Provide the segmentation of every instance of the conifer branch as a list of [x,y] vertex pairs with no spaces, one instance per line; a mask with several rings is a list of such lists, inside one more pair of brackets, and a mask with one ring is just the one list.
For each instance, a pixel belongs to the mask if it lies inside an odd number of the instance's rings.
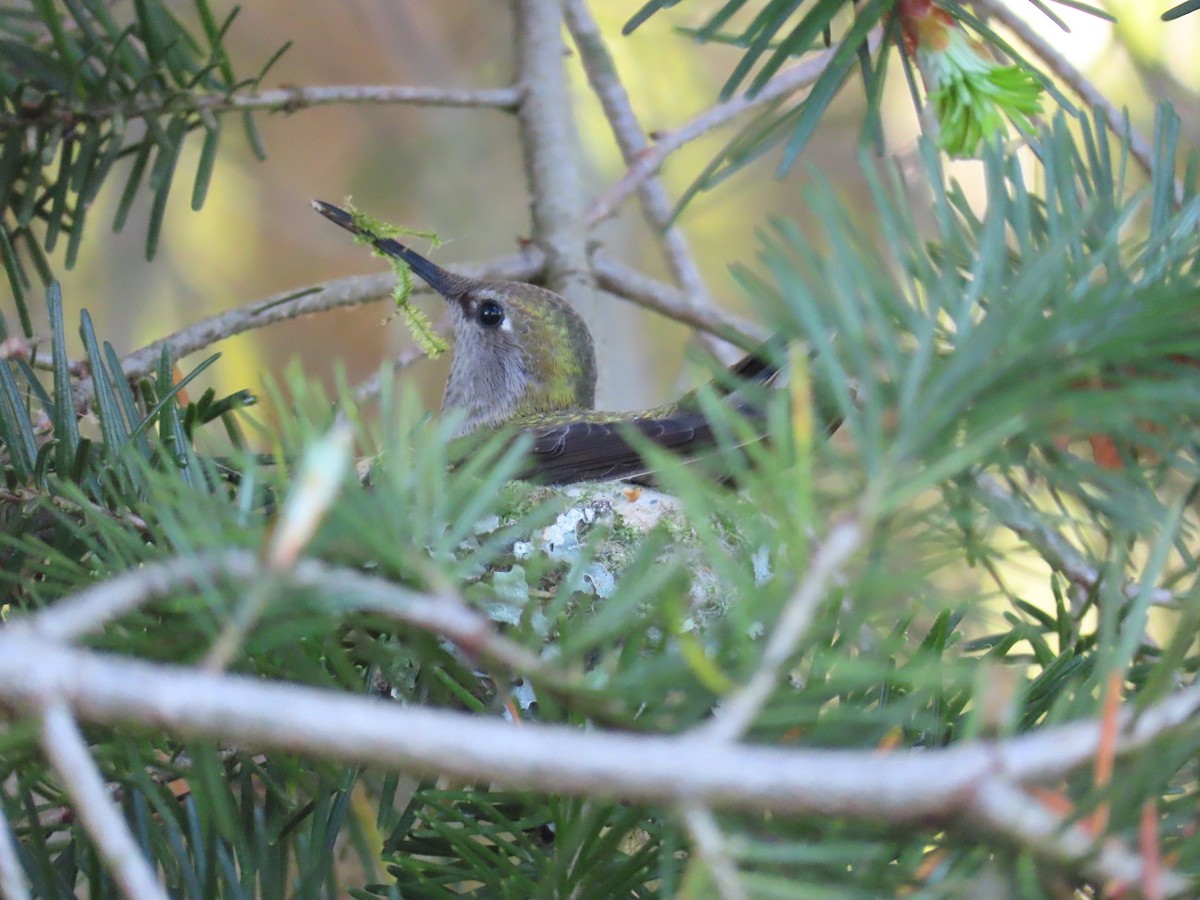
[[[1187,770],[1178,766],[1131,782],[1143,786],[1133,796],[1099,775],[1088,782],[1085,767],[1094,761],[1143,752],[1126,761],[1134,776],[1153,763],[1160,748],[1190,739],[1200,721],[1200,686],[1180,687],[1189,676],[1169,654],[1160,658],[1131,649],[1129,662],[1138,672],[1149,671],[1149,688],[1118,712],[1115,690],[1110,704],[1088,715],[1088,667],[1101,645],[1087,643],[1097,634],[1059,609],[1037,618],[1037,599],[1011,596],[1032,612],[1019,625],[987,640],[1026,641],[1036,652],[1038,675],[1025,676],[1029,659],[1016,656],[998,665],[1013,680],[1033,685],[1028,693],[1005,692],[997,704],[1020,697],[1005,724],[1023,718],[1030,730],[1003,738],[969,739],[956,726],[995,698],[966,686],[950,698],[942,690],[947,670],[939,668],[928,679],[920,665],[899,674],[911,688],[908,707],[892,705],[890,719],[923,728],[931,724],[938,739],[887,749],[842,727],[856,716],[875,718],[874,697],[821,706],[810,737],[820,751],[794,744],[783,715],[801,716],[813,700],[826,705],[827,697],[815,680],[802,686],[786,682],[801,650],[825,634],[822,618],[840,583],[865,607],[872,602],[870,582],[850,577],[862,546],[874,546],[867,512],[852,520],[839,519],[839,503],[854,503],[843,494],[822,490],[820,504],[770,497],[764,513],[776,499],[825,538],[788,543],[786,533],[763,564],[754,559],[754,584],[760,577],[789,580],[782,609],[771,603],[772,595],[748,597],[742,591],[716,599],[734,612],[705,634],[719,652],[742,659],[761,650],[761,658],[744,683],[725,689],[724,669],[703,670],[704,651],[680,662],[684,652],[701,646],[674,644],[672,633],[661,628],[662,641],[637,644],[629,635],[649,633],[643,622],[675,622],[688,590],[657,582],[635,563],[615,580],[611,599],[594,583],[596,605],[588,610],[568,590],[577,565],[565,580],[544,591],[525,582],[514,564],[509,582],[492,577],[502,572],[499,566],[459,593],[455,586],[442,587],[476,562],[465,557],[475,546],[473,537],[452,550],[453,559],[433,551],[426,534],[467,533],[480,516],[508,514],[503,503],[490,504],[490,487],[474,491],[475,481],[458,471],[445,485],[431,479],[406,494],[409,482],[375,486],[397,488],[397,502],[405,508],[386,524],[402,535],[418,534],[414,547],[379,553],[378,575],[300,555],[306,537],[272,574],[335,617],[368,615],[372,626],[381,618],[398,623],[402,637],[419,631],[417,642],[371,644],[377,658],[428,668],[431,660],[443,660],[449,643],[458,659],[500,671],[488,702],[505,695],[504,674],[528,678],[536,690],[534,700],[560,696],[569,700],[544,718],[561,716],[576,727],[546,724],[534,716],[518,725],[483,707],[468,712],[436,707],[446,693],[427,695],[397,680],[395,693],[403,702],[302,685],[313,668],[273,670],[270,678],[205,671],[201,667],[137,660],[144,653],[168,657],[151,645],[158,635],[140,629],[130,633],[123,618],[167,599],[184,613],[203,610],[201,591],[217,591],[223,600],[262,580],[266,564],[251,551],[229,548],[156,560],[162,548],[146,547],[165,532],[177,546],[208,546],[221,523],[176,522],[175,510],[158,509],[189,495],[172,486],[156,494],[160,473],[165,480],[176,472],[168,463],[143,492],[142,483],[124,484],[118,449],[143,439],[146,460],[170,463],[156,441],[174,427],[174,448],[190,451],[191,429],[168,421],[165,412],[161,428],[129,434],[143,413],[138,399],[121,390],[100,393],[110,409],[103,411],[103,449],[94,436],[84,444],[72,417],[54,409],[54,393],[74,384],[76,401],[95,400],[85,361],[63,365],[62,334],[56,334],[54,378],[39,381],[30,373],[35,341],[17,336],[0,344],[0,418],[5,446],[35,448],[20,465],[7,467],[8,487],[0,487],[1,511],[15,524],[0,553],[0,564],[17,558],[20,571],[5,575],[20,605],[39,606],[40,612],[0,621],[0,708],[18,727],[10,729],[16,743],[24,740],[20,716],[41,725],[41,743],[54,772],[37,765],[36,776],[65,787],[71,807],[28,811],[28,824],[20,815],[20,797],[0,797],[0,894],[23,900],[40,887],[42,863],[17,844],[6,810],[22,841],[45,840],[47,824],[77,842],[74,847],[94,843],[104,864],[130,895],[162,896],[155,865],[170,874],[176,862],[187,864],[193,838],[184,834],[177,848],[156,840],[141,849],[118,809],[126,800],[140,802],[151,786],[140,773],[112,768],[105,730],[97,729],[94,748],[88,749],[80,724],[133,728],[177,744],[198,738],[226,748],[242,763],[241,775],[256,779],[241,748],[278,752],[268,759],[285,771],[296,755],[472,783],[469,803],[511,787],[528,791],[519,798],[540,813],[555,806],[552,795],[584,796],[603,822],[609,798],[624,814],[636,813],[639,803],[675,810],[691,837],[689,851],[721,897],[741,900],[771,862],[743,853],[741,817],[717,818],[717,811],[745,811],[761,822],[771,816],[806,816],[814,828],[828,832],[827,819],[854,828],[867,822],[868,842],[892,828],[910,860],[922,841],[946,847],[938,853],[955,854],[972,842],[985,848],[1009,842],[1020,852],[1062,866],[1072,875],[1132,892],[1185,894],[1194,888],[1195,878],[1166,867],[1157,844],[1157,804],[1167,791],[1180,790],[1176,816],[1184,803],[1196,803]],[[287,113],[313,105],[370,102],[496,109],[517,114],[532,201],[532,244],[521,252],[488,266],[461,269],[476,276],[541,281],[585,306],[597,286],[685,324],[752,350],[761,342],[754,326],[710,303],[701,274],[682,233],[672,225],[670,196],[657,175],[672,152],[737,116],[763,109],[794,114],[835,53],[806,52],[802,62],[777,72],[789,49],[776,43],[779,53],[771,59],[749,54],[740,68],[743,83],[755,65],[761,67],[763,90],[714,106],[654,143],[642,127],[585,0],[512,0],[517,38],[516,77],[512,87],[458,91],[423,87],[355,86],[195,93],[192,84],[216,83],[217,73],[196,76],[185,90],[149,91],[82,106],[72,120],[62,118],[66,105],[52,91],[43,102],[0,117],[0,126],[17,124],[52,149],[66,148],[66,160],[89,130],[94,138],[113,136],[106,129],[84,128],[72,133],[71,125],[107,109],[123,112],[126,120],[144,116],[153,130],[158,114],[176,117],[170,125],[180,133],[200,120],[212,126],[212,113],[266,109]],[[972,325],[981,342],[1005,335],[989,333],[1004,305],[992,302],[1010,283],[989,270],[1011,274],[1005,264],[1024,277],[1029,259],[1042,248],[1039,235],[1059,206],[1042,209],[1019,173],[1003,181],[1012,214],[1001,223],[991,206],[979,223],[964,217],[960,233],[943,233],[928,252],[900,215],[886,221],[885,234],[918,296],[928,289],[941,311],[950,308],[945,301],[965,298],[957,322]],[[917,302],[886,306],[891,296],[880,296],[894,284],[893,270],[881,265],[877,281],[869,252],[860,258],[853,234],[830,230],[830,238],[848,237],[837,252],[821,260],[847,262],[845,267],[830,266],[827,292],[817,291],[812,302],[821,308],[788,335],[825,334],[826,312],[850,326],[837,329],[844,375],[862,390],[857,397],[884,403],[892,387],[902,385],[895,372],[911,372],[908,387],[918,396],[923,387],[919,367],[910,365],[914,339],[943,363],[959,347],[939,347],[937,325]],[[337,280],[264,299],[184,328],[124,358],[125,371],[132,379],[157,374],[163,346],[171,345],[177,359],[238,333],[291,318],[383,299],[391,290],[391,274]],[[1073,593],[1093,592],[1103,577],[1113,576],[1093,559],[1096,554],[1080,533],[1065,531],[1066,506],[1060,518],[1039,507],[1017,483],[979,474],[965,492],[974,511],[982,507],[990,526],[999,522],[1029,545],[1052,570],[1070,583]],[[628,168],[622,177],[584,210],[570,107],[564,83],[561,28],[564,20]],[[663,250],[677,288],[598,253],[588,256],[587,231],[611,215],[636,191],[650,225],[662,233]],[[976,5],[1031,47],[1031,59],[1039,58],[1087,102],[1098,109],[1118,136],[1131,135],[1138,164],[1149,169],[1153,152],[1141,136],[1126,129],[1122,113],[1000,2],[977,0]],[[925,643],[915,651],[915,634],[896,632],[894,646],[869,648],[864,637],[856,665],[901,668],[946,636],[930,655],[949,664],[955,679],[965,674],[955,664],[979,671],[981,643],[946,651],[961,632],[946,608]],[[977,432],[985,436],[993,400],[983,389],[959,378],[955,402],[972,417],[951,456],[932,450],[926,471],[932,485],[940,462],[956,471],[988,471],[991,444],[970,444]],[[1070,776],[1072,798],[1087,784],[1102,808],[1127,835],[1141,812],[1141,856],[1131,842],[1101,835],[1097,817],[1076,821],[1069,810],[1043,803],[1036,792],[1045,783],[1060,784]],[[500,599],[515,581],[524,585],[530,603],[521,611],[532,619],[548,608],[573,619],[552,636],[523,617],[511,632],[468,605],[466,598]],[[1082,179],[1098,171],[1098,182],[1113,183],[1109,166],[1070,152],[1060,157],[1070,171],[1053,184],[1045,184],[1047,197],[1076,196]],[[641,665],[662,679],[654,683],[691,685],[711,676],[696,692],[681,690],[685,704],[659,703],[657,697],[637,696]],[[279,784],[300,809],[318,809],[329,792],[345,789],[327,780],[297,785],[286,773]],[[892,433],[864,428],[853,450],[845,455],[850,484],[865,473],[855,468],[884,445]],[[330,517],[328,545],[338,549],[345,533],[358,535],[361,523],[347,521],[364,508],[351,505],[362,497],[348,490],[340,501],[347,516]],[[294,648],[296,659],[308,665],[343,664],[338,683],[358,675],[357,643],[348,657],[305,655],[314,644]],[[748,485],[737,501],[742,507],[695,489],[699,500],[710,501],[713,518],[732,522],[760,486]],[[1153,584],[1119,586],[1125,597],[1178,606],[1183,595]],[[1187,223],[1174,223],[1169,234],[1155,225],[1146,238],[1167,244],[1163,273],[1187,253],[1176,253],[1175,242],[1190,234]],[[1170,843],[1165,860],[1188,860],[1194,838],[1175,819],[1163,830]],[[413,441],[414,473],[441,472],[444,447]],[[477,699],[478,675],[468,664],[460,674],[440,673],[455,698]],[[257,497],[249,487],[233,499],[247,501],[238,507],[238,527],[263,528]],[[52,862],[86,882],[89,894],[104,892],[104,873],[83,872],[66,853]],[[505,533],[479,532],[480,567],[490,567]],[[932,289],[934,280],[958,264],[974,267],[964,295],[951,278],[938,282],[949,294]],[[296,843],[264,851],[261,873],[284,869]],[[767,625],[760,647],[732,629],[751,620],[734,616],[753,606],[753,625]],[[89,499],[69,502],[52,495],[56,479],[71,477]],[[1145,392],[1155,405],[1148,413],[1170,412],[1167,403],[1184,403],[1186,383],[1170,398],[1166,390]],[[658,873],[651,863],[630,879],[667,878],[679,855],[661,854]],[[205,506],[234,521],[223,484],[203,497]],[[111,578],[49,602],[73,584],[85,584],[97,571],[128,569]],[[1066,270],[1058,270],[1058,254],[1042,259],[1041,283],[1054,285]],[[141,742],[130,758],[135,766],[146,765],[158,777],[159,758],[145,753],[152,746]],[[817,643],[816,654],[834,656],[832,686],[841,691],[837,642]],[[218,849],[232,848],[240,866],[247,834],[221,834]],[[1028,338],[1049,353],[1028,356],[1053,361],[1056,336],[1038,331]],[[170,156],[154,157],[159,198],[170,180]],[[1138,483],[1138,497],[1153,502],[1172,489],[1159,483]],[[1065,240],[1076,223],[1072,214],[1087,211],[1085,205],[1062,207],[1060,220]],[[809,298],[788,293],[782,258],[778,281],[793,311],[813,312],[799,307]],[[44,523],[64,519],[50,505],[67,512],[70,545]],[[31,197],[30,208],[45,218],[56,201],[47,195]],[[883,29],[874,29],[864,51],[879,63]],[[416,570],[422,583],[438,587],[414,591],[397,582]],[[615,622],[623,602],[639,603],[638,618]],[[1100,494],[1136,471],[1106,472],[1111,482],[1097,482]],[[1003,404],[1023,409],[1017,390],[996,399],[997,418]],[[1156,523],[1146,522],[1144,531],[1128,536],[1139,553]],[[1169,198],[1170,184],[1155,172],[1155,202]],[[147,151],[180,146],[176,139],[158,143],[152,135],[142,145]],[[420,357],[419,347],[400,353],[391,371]],[[242,814],[258,813],[257,798],[234,800]],[[1131,345],[1109,329],[1099,337],[1124,350]],[[359,399],[372,395],[385,372],[359,388]],[[28,305],[17,297],[24,332],[32,328]],[[905,419],[896,433],[924,427],[919,415]],[[211,833],[211,814],[198,813],[197,830]],[[1108,521],[1146,521],[1097,513],[1097,527]],[[1115,248],[1109,271],[1119,272],[1124,247]],[[306,623],[286,623],[307,639],[315,635]],[[162,773],[182,770],[187,759],[173,757]],[[432,789],[426,793],[432,809],[448,792]],[[640,733],[632,733],[627,711],[637,708]],[[782,827],[768,832],[786,848],[789,834]],[[1070,414],[1076,393],[1054,398]],[[1089,718],[1053,725],[1064,714],[1087,714]],[[796,430],[802,440],[807,410],[793,409],[801,426]],[[1050,322],[1045,309],[1031,307],[1031,319]],[[772,454],[763,454],[761,467],[774,476]],[[467,818],[460,838],[473,840],[473,823]],[[254,612],[277,611],[272,595]],[[1162,337],[1160,329],[1145,328],[1147,344]],[[714,593],[732,589],[718,572]],[[23,582],[24,575],[48,575],[45,583]],[[1166,281],[1147,275],[1137,290]],[[73,502],[97,504],[81,517]],[[1177,432],[1163,429],[1162,445],[1177,439]],[[700,535],[706,549],[717,547],[716,537]],[[52,443],[57,428],[74,438]],[[259,863],[250,853],[244,857],[247,872]],[[976,239],[994,225],[992,243]],[[104,786],[99,760],[114,781]],[[50,303],[51,317],[58,322],[58,299]],[[1177,373],[1168,373],[1152,384],[1159,388]],[[1186,344],[1192,332],[1181,328],[1178,340]],[[1101,418],[1110,414],[1100,403],[1093,411]],[[599,710],[620,710],[610,722]],[[487,871],[467,861],[462,871]],[[903,878],[920,869],[896,867]],[[410,835],[421,833],[418,811]],[[713,709],[712,696],[724,695],[724,703]],[[1129,379],[1141,378],[1141,369],[1130,367]],[[1076,637],[1073,657],[1063,646]],[[893,425],[880,409],[882,429]],[[762,33],[762,48],[777,39]],[[1077,145],[1045,145],[1073,152]],[[938,510],[934,528],[948,521]],[[708,33],[724,40],[714,22]],[[942,172],[930,166],[930,178],[938,180]],[[913,259],[903,253],[912,237]],[[131,199],[142,187],[130,181]],[[1165,555],[1170,550],[1165,539],[1157,543]],[[94,641],[103,641],[103,652],[90,648]],[[686,584],[695,591],[698,572]],[[36,754],[37,731],[29,735]],[[576,726],[587,715],[588,730]],[[800,259],[808,248],[800,238]]]

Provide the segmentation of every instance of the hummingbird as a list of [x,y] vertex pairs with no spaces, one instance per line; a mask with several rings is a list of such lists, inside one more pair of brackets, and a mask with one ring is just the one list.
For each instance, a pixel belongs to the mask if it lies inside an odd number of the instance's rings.
[[[449,272],[395,239],[372,234],[348,212],[327,202],[313,201],[314,208],[326,218],[373,244],[383,254],[400,259],[446,301],[452,317],[454,340],[450,371],[443,395],[442,411],[460,414],[456,437],[487,433],[505,427],[533,438],[520,478],[546,484],[643,478],[652,473],[629,437],[634,431],[648,442],[691,460],[716,450],[717,434],[702,410],[697,390],[671,404],[637,412],[595,412],[596,363],[592,336],[583,319],[565,298],[547,289],[523,282],[474,279]],[[734,365],[714,386],[721,398],[756,423],[766,418],[761,404],[750,401],[746,386],[771,384],[780,374],[778,342],[769,342]]]

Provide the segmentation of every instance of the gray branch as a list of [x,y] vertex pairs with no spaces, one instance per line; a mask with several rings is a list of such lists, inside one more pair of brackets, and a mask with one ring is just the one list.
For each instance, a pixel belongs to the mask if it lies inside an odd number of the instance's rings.
[[[1093,757],[1101,743],[1101,723],[1087,720],[997,742],[968,741],[943,749],[890,752],[777,748],[696,739],[695,735],[655,736],[530,723],[517,727],[506,721],[451,711],[393,705],[384,701],[241,676],[217,674],[99,655],[45,640],[28,628],[10,625],[0,633],[0,697],[9,705],[36,714],[58,697],[78,716],[95,723],[159,728],[176,737],[202,737],[247,748],[305,753],[334,760],[571,795],[601,795],[635,802],[699,804],[715,808],[884,819],[899,822],[957,815],[969,809],[980,786],[997,777],[1015,784],[1058,779]],[[1128,753],[1193,719],[1200,708],[1200,687],[1191,687],[1138,714],[1132,704],[1120,717],[1119,753]]]
[[638,271],[598,251],[593,255],[593,268],[602,289],[696,329],[709,333],[746,350],[754,350],[766,337],[759,327],[716,306],[701,306],[690,303],[682,291]]
[[[564,14],[591,86],[600,103],[626,165],[631,166],[650,145],[599,28],[585,0],[564,0]],[[665,187],[658,177],[649,177],[638,186],[645,218],[660,236],[668,264],[690,306],[710,306],[711,302],[702,277],[682,229],[672,223],[673,205]],[[716,351],[721,343],[710,339],[705,344]]]
[[[373,612],[453,640],[472,653],[534,677],[541,676],[560,685],[570,684],[568,676],[549,667],[536,655],[496,633],[487,619],[469,608],[454,594],[422,594],[352,570],[328,565],[305,558],[286,571],[274,575],[292,586],[322,589],[327,597],[336,598],[340,610]],[[85,589],[28,618],[27,627],[41,638],[56,641],[73,641],[102,630],[108,623],[153,601],[184,589],[210,585],[221,578],[253,585],[266,574],[262,561],[249,550],[232,549],[199,556],[182,556],[142,566]]]
[[124,896],[133,900],[169,900],[153,869],[143,855],[121,812],[114,803],[74,719],[66,705],[56,698],[39,710],[42,720],[42,747],[71,801],[75,811]]
[[204,108],[242,110],[264,109],[288,111],[309,107],[336,104],[396,104],[444,107],[514,109],[520,100],[519,90],[511,87],[484,89],[454,89],[392,85],[352,85],[302,88],[282,88],[257,92],[252,94],[233,94],[207,101]]
[[586,315],[593,311],[595,287],[587,257],[587,229],[583,219],[583,204],[571,104],[563,63],[562,17],[559,0],[512,0],[516,34],[517,83],[522,96],[517,111],[531,205],[533,242],[545,252],[546,284]]
[[699,730],[705,738],[720,741],[739,740],[751,726],[777,686],[781,669],[795,651],[821,603],[827,597],[830,584],[841,576],[844,566],[861,545],[863,532],[858,522],[852,521],[835,526],[825,540],[815,548],[807,571],[770,631],[759,665],[747,683],[722,704],[708,725]]
[[[978,475],[975,481],[981,492],[985,506],[1002,524],[1032,547],[1051,569],[1060,573],[1074,586],[1088,592],[1094,589],[1101,579],[1101,573],[1066,537],[1047,522],[1044,514],[1026,507],[991,475]],[[1151,604],[1167,606],[1176,605],[1177,599],[1171,591],[1161,588],[1151,588]],[[1141,594],[1143,586],[1127,582],[1122,589],[1124,596],[1132,600]]]
[[160,99],[88,106],[79,111],[60,103],[47,105],[45,111],[35,117],[8,114],[0,115],[0,128],[28,128],[31,124],[48,127],[64,119],[95,121],[106,121],[119,116],[126,120],[171,114],[199,113],[203,115],[224,112],[262,110],[288,113],[311,107],[338,104],[412,105],[460,108],[491,108],[510,111],[519,102],[519,92],[513,88],[477,89],[457,89],[388,85],[350,85],[346,86],[288,87],[249,93],[179,93]]
[[[997,778],[980,785],[966,818],[1023,845],[1035,847],[1040,855],[1060,863],[1078,865],[1083,872],[1100,883],[1119,885],[1136,890],[1145,883],[1146,868],[1144,860],[1115,840],[1098,839],[1079,823],[1070,823],[1039,803],[1036,798],[1012,784]],[[1159,884],[1165,891],[1160,896],[1180,896],[1193,887],[1192,881],[1172,871],[1162,873]]]
[[21,867],[14,836],[9,822],[2,805],[0,805],[0,896],[8,900],[30,900],[31,896],[28,884]]

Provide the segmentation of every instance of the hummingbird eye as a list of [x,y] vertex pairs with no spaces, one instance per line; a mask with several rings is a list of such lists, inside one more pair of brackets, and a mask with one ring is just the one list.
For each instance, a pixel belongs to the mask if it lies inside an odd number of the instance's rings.
[[504,320],[505,314],[502,306],[497,302],[490,300],[486,300],[479,305],[476,315],[477,321],[482,327],[489,328],[494,328],[500,325]]

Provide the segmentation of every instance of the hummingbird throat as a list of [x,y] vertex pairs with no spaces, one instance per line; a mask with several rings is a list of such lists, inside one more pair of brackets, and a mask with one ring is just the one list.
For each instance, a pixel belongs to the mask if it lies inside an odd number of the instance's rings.
[[499,347],[491,343],[479,342],[468,332],[457,340],[442,405],[443,412],[458,411],[465,415],[456,431],[456,436],[463,436],[478,430],[590,407],[590,398],[580,397],[577,373],[571,371],[573,360],[554,361],[539,357],[538,348],[524,348],[514,345]]

